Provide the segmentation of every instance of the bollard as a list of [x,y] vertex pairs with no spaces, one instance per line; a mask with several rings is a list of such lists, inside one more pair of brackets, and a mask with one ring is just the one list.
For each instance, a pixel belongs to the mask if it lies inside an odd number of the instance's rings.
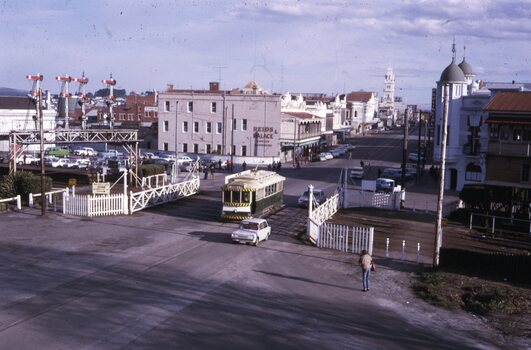
[[21,210],[21,196],[19,195],[16,196],[17,209],[20,210]]
[[75,197],[75,186],[76,185],[72,186],[72,197],[76,198]]
[[389,238],[386,238],[386,244],[385,257],[389,257]]
[[404,260],[405,248],[405,240],[403,240],[402,245],[401,260]]
[[28,205],[31,209],[32,208],[34,203],[33,202],[33,194],[31,193],[29,193],[29,198]]
[[417,243],[417,252],[416,263],[418,264],[420,260],[420,243]]

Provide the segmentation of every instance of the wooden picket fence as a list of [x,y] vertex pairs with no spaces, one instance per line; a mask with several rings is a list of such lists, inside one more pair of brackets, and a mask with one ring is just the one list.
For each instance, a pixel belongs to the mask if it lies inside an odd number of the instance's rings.
[[89,217],[96,216],[118,215],[127,214],[128,209],[127,208],[128,203],[127,198],[124,198],[124,194],[112,194],[108,195],[67,195],[63,196],[63,213],[68,215],[85,216]]

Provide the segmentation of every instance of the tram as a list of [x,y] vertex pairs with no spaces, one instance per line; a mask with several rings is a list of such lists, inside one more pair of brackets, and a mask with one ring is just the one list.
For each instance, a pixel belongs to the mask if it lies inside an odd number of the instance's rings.
[[273,171],[259,170],[255,169],[245,171],[225,177],[225,183],[222,188],[222,202],[223,204],[221,216],[222,220],[233,221],[237,221],[252,217],[260,217],[277,208],[283,206],[283,190],[285,178]]

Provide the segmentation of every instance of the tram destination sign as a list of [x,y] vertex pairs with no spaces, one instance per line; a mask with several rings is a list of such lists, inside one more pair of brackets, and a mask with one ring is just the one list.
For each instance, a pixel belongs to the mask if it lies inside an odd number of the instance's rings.
[[107,195],[110,194],[110,183],[108,182],[96,182],[92,183],[92,193],[95,194]]

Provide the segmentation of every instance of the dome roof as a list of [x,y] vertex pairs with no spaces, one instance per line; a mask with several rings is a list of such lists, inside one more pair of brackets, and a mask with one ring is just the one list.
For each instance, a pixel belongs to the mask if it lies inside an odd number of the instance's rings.
[[451,64],[445,68],[441,75],[440,80],[440,82],[447,83],[462,82],[466,82],[466,79],[462,69],[457,65],[456,65],[454,60],[452,60]]
[[462,62],[458,65],[461,69],[463,72],[465,76],[470,75],[474,75],[471,65],[467,62],[466,63],[464,56]]

